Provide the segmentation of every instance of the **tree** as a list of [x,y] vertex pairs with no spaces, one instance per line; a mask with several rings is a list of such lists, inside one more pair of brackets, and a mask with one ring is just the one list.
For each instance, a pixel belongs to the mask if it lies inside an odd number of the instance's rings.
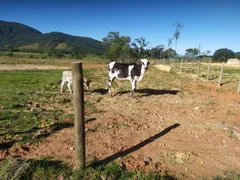
[[[169,38],[168,41],[168,49],[171,49],[172,42],[173,38]],[[170,58],[170,54],[169,53],[167,57]],[[168,52],[170,52],[169,50]]]
[[169,48],[164,51],[162,56],[164,57],[162,58],[171,58],[176,57],[177,54],[175,50],[171,48]]
[[186,49],[185,57],[186,56],[190,58],[196,58],[196,57],[199,53],[199,49],[195,48],[188,48],[190,49]]
[[207,56],[211,53],[210,49],[209,51],[208,49],[205,53]]
[[82,53],[81,52],[80,54],[81,50],[79,47],[75,46],[72,48],[71,57],[74,59],[82,59],[82,58],[86,56]]
[[176,27],[175,31],[173,35],[173,36],[175,40],[175,51],[177,51],[177,42],[180,36],[180,31],[183,27],[184,25],[178,22],[174,23],[174,24]]
[[145,58],[145,48],[149,42],[146,41],[146,38],[140,37],[141,38],[136,38],[132,44],[132,45],[136,50],[138,52],[137,54],[138,58]]
[[225,48],[220,49],[216,50],[212,58],[214,59],[212,60],[218,61],[225,62],[230,58],[234,58],[235,56],[234,52],[232,50]]
[[102,39],[104,44],[108,46],[108,48],[105,54],[110,60],[119,61],[124,61],[124,59],[126,56],[130,51],[130,46],[131,38],[128,36],[121,36],[120,37],[119,32],[109,32],[107,36],[106,37]]
[[45,49],[45,53],[47,53],[49,58],[55,56],[56,55],[56,51],[54,47],[49,47]]
[[161,59],[162,57],[163,52],[165,48],[165,46],[163,45],[159,45],[155,47],[150,50],[151,57]]

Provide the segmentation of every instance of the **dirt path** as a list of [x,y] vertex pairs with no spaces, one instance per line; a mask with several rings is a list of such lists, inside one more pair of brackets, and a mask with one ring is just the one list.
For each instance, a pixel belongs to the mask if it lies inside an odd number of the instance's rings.
[[[234,170],[240,174],[240,121],[240,96],[235,93],[226,91],[218,92],[215,84],[207,83],[187,83],[185,84],[177,84],[172,89],[166,90],[148,89],[137,91],[137,98],[131,98],[131,92],[119,94],[113,97],[95,92],[86,95],[85,98],[97,102],[97,109],[102,113],[93,113],[88,118],[89,122],[86,123],[86,149],[88,162],[97,159],[104,163],[115,161],[130,169],[149,169],[160,172],[167,170],[177,175],[178,179],[199,179],[203,177],[211,178],[212,176],[221,175],[226,171]],[[66,128],[46,138],[42,143],[32,146],[27,154],[22,157],[29,158],[39,158],[43,156],[50,156],[64,161],[72,165],[74,162],[74,137],[73,128]],[[144,162],[144,158],[152,162],[148,164]],[[183,93],[180,89],[184,89]]]

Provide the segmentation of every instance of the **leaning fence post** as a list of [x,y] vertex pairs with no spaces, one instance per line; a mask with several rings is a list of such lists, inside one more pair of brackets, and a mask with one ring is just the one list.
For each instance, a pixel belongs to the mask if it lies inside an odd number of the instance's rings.
[[73,82],[73,94],[74,114],[74,123],[75,143],[75,169],[77,169],[85,167],[86,156],[85,151],[85,132],[84,113],[84,97],[83,80],[82,63],[77,62],[73,62],[72,64]]
[[222,64],[220,74],[218,85],[219,88],[221,85],[222,77],[223,75],[224,63],[223,61]]

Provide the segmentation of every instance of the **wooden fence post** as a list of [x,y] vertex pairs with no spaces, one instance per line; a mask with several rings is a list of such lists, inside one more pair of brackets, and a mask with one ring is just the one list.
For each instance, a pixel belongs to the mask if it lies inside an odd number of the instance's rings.
[[84,97],[83,80],[82,63],[77,62],[73,62],[72,64],[73,84],[73,94],[74,114],[74,123],[75,143],[75,169],[77,169],[85,167],[86,156],[85,151],[85,131],[84,112]]
[[185,72],[187,72],[187,60],[185,60]]
[[207,79],[208,81],[209,79],[211,68],[211,60],[209,60],[208,66]]
[[181,59],[181,65],[180,70],[182,73],[183,69],[183,59]]
[[201,63],[199,59],[198,64],[197,77],[199,77],[200,71],[200,65]]
[[239,83],[237,91],[237,93],[240,93],[240,80],[239,78]]
[[222,77],[223,75],[224,63],[223,61],[222,64],[220,74],[218,85],[219,88],[221,85]]
[[191,71],[194,71],[193,64],[193,58],[191,61]]

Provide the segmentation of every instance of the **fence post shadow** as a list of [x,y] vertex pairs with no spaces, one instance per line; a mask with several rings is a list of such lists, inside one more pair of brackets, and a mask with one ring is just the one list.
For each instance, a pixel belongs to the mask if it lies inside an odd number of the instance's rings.
[[161,132],[154,135],[132,147],[129,148],[123,151],[121,151],[109,156],[102,160],[100,160],[89,165],[90,167],[94,167],[102,165],[105,165],[111,162],[120,157],[123,157],[135,151],[136,151],[150,143],[163,136],[169,132],[173,129],[174,129],[181,125],[179,123],[175,123],[162,131]]

